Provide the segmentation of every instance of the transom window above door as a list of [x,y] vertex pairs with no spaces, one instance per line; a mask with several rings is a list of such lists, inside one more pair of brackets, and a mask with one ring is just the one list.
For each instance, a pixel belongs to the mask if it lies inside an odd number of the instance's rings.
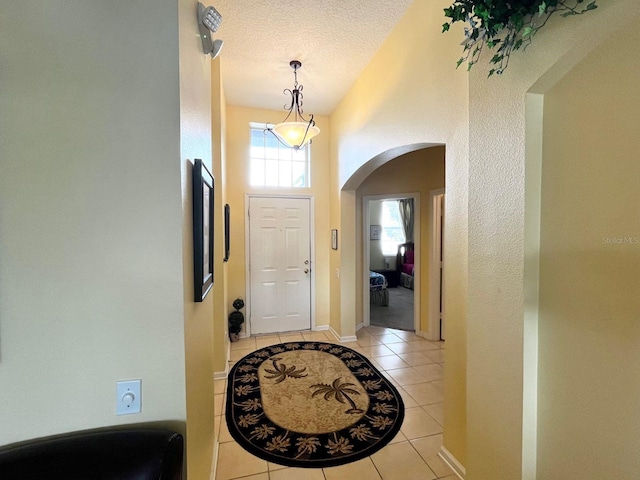
[[265,131],[265,124],[250,124],[251,137],[250,150],[250,177],[249,182],[251,186],[262,187],[293,188],[308,188],[310,184],[310,157],[309,144],[298,150],[282,145],[271,133]]

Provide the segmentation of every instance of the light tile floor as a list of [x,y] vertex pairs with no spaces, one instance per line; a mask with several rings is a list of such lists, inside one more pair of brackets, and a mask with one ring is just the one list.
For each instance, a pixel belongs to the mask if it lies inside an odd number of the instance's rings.
[[[367,356],[372,362],[397,388],[402,395],[406,411],[402,428],[392,442],[370,457],[345,465],[321,469],[305,469],[284,467],[260,459],[247,452],[235,442],[229,434],[223,414],[226,380],[215,381],[215,397],[216,427],[220,444],[216,480],[342,480],[432,480],[436,479],[457,480],[450,468],[437,456],[442,440],[444,342],[430,342],[410,332],[374,326],[370,326],[357,331],[357,342],[342,344]],[[333,336],[327,332],[303,332],[245,338],[231,344],[231,361],[235,362],[256,349],[277,343],[306,340],[335,342]]]

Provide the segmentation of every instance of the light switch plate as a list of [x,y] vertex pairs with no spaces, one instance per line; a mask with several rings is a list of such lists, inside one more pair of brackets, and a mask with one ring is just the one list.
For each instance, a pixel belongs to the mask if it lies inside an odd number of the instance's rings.
[[116,394],[116,415],[123,415],[139,413],[141,412],[141,379],[125,381],[117,381]]

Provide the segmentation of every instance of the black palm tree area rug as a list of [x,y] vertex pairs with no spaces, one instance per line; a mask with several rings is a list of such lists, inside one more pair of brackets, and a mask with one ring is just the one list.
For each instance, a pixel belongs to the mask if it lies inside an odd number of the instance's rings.
[[404,405],[396,388],[362,355],[348,348],[335,344],[319,342],[293,342],[270,346],[251,353],[236,363],[229,373],[226,406],[226,420],[231,435],[244,449],[265,460],[285,466],[319,468],[340,465],[358,460],[374,453],[391,441],[400,429],[404,416]]

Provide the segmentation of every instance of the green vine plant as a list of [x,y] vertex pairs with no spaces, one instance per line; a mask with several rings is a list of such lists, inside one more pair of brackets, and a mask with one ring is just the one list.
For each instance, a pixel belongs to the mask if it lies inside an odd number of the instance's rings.
[[495,52],[490,60],[491,66],[488,76],[503,74],[508,66],[511,53],[521,48],[526,49],[532,42],[534,36],[555,13],[565,17],[579,15],[597,8],[596,1],[586,4],[584,0],[456,0],[450,7],[444,9],[445,16],[451,20],[443,24],[443,32],[447,32],[455,22],[467,22],[463,44],[463,56],[457,61],[457,67],[467,61],[467,71],[478,62],[485,46]]

